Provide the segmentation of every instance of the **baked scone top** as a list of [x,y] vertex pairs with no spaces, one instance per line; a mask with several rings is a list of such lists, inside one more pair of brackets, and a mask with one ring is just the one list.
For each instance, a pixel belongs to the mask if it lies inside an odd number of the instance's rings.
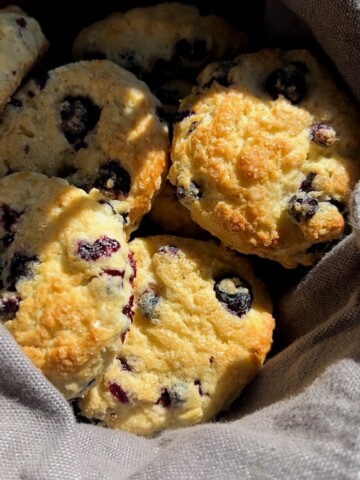
[[115,201],[108,203],[95,189],[88,195],[82,190],[69,185],[65,180],[32,173],[22,172],[0,179],[0,224],[1,246],[0,252],[2,289],[0,293],[0,316],[6,327],[33,362],[68,399],[79,394],[104,371],[111,361],[121,341],[120,337],[130,327],[133,266],[132,258],[125,238],[121,217],[115,214]]
[[190,210],[194,220],[226,244],[243,253],[255,254],[275,260],[287,267],[294,267],[299,264],[310,265],[317,259],[324,243],[340,237],[344,231],[346,211],[351,190],[360,175],[359,153],[360,149],[360,138],[358,134],[359,112],[352,98],[336,85],[331,77],[306,50],[284,52],[279,50],[264,50],[259,52],[240,56],[235,61],[210,65],[198,77],[199,86],[182,102],[175,127],[171,158],[173,162],[169,176],[171,182],[178,187],[178,197]]
[[218,246],[212,241],[200,241],[170,236],[135,238],[130,245],[137,263],[137,275],[135,281],[135,311],[134,320],[116,359],[99,384],[88,392],[84,399],[79,401],[81,412],[89,418],[99,420],[108,426],[143,435],[151,435],[164,429],[190,425],[209,420],[217,413],[228,406],[257,372],[270,348],[274,323],[271,313],[271,303],[263,285],[256,279],[248,261]]

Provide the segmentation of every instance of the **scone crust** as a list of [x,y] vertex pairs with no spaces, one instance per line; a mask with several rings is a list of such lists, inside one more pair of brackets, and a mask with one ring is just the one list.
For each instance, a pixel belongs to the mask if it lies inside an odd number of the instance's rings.
[[[130,225],[136,225],[144,214],[150,210],[152,199],[160,188],[168,166],[168,138],[167,127],[161,123],[156,114],[159,102],[151,93],[146,85],[129,72],[108,61],[80,62],[61,67],[49,72],[42,82],[29,81],[14,97],[15,103],[6,108],[0,126],[0,176],[12,171],[31,170],[51,176],[64,176],[71,183],[89,191],[96,184],[100,174],[104,185],[103,171],[118,164],[130,176],[130,190],[123,192],[109,188],[101,191],[109,198],[124,200],[130,207]],[[67,108],[73,108],[78,98],[84,105],[96,113],[91,112],[96,118],[80,143],[70,142],[64,132],[62,112]],[[80,120],[74,117],[75,129],[85,116],[80,106]],[[72,128],[68,123],[65,128]]]
[[[79,403],[83,415],[100,421],[109,427],[121,429],[141,435],[150,436],[166,428],[175,428],[199,423],[212,419],[216,413],[228,407],[241,390],[256,374],[270,348],[274,323],[271,313],[271,303],[263,286],[255,277],[249,262],[222,248],[212,241],[207,242],[170,236],[159,236],[133,239],[130,245],[137,263],[137,276],[135,282],[135,311],[134,322],[116,359],[97,387],[91,389]],[[215,296],[215,280],[228,275],[238,275],[251,285],[253,300],[250,310],[240,316],[231,313]],[[144,305],[144,296],[150,291],[156,292],[159,297],[154,309],[152,299]]]
[[[173,163],[169,175],[171,182],[186,191],[191,187],[191,182],[200,186],[200,197],[184,203],[190,210],[193,219],[227,245],[243,253],[254,254],[275,260],[290,268],[299,264],[311,265],[320,257],[316,247],[342,236],[345,224],[342,209],[347,209],[351,191],[359,177],[360,169],[358,159],[360,143],[357,128],[360,117],[353,99],[338,87],[330,76],[306,50],[283,51],[279,50],[264,50],[259,52],[240,56],[233,63],[209,65],[198,77],[199,86],[181,104],[180,111],[184,113],[175,127],[171,158]],[[308,71],[304,75],[307,87],[306,96],[295,105],[281,95],[274,100],[265,89],[266,81],[271,73],[293,63],[301,68],[303,64]],[[317,213],[305,221],[297,221],[288,213],[290,200],[302,189],[307,178],[309,194],[318,200]],[[329,125],[337,132],[334,145],[325,148],[311,140],[310,133],[312,127],[320,122]]]
[[[63,179],[49,178],[39,174],[23,172],[10,175],[0,180],[0,216],[1,248],[0,257],[3,268],[1,276],[3,287],[0,296],[1,313],[5,326],[34,363],[57,388],[68,398],[76,397],[108,367],[121,341],[120,337],[130,327],[130,317],[122,310],[129,304],[132,293],[131,279],[134,274],[121,220],[96,189],[88,195],[82,190],[70,185]],[[7,317],[6,298],[19,299],[18,308],[11,318]]]
[[10,6],[0,10],[0,111],[1,111],[26,75],[48,49],[48,42],[44,35],[38,22],[33,18],[26,14],[23,10],[16,6]]
[[165,233],[169,233],[186,237],[197,238],[206,236],[208,233],[192,220],[189,210],[180,203],[176,194],[176,188],[171,183],[167,181],[160,193],[156,198],[153,203],[152,209],[149,213],[149,219],[159,227],[163,229]]

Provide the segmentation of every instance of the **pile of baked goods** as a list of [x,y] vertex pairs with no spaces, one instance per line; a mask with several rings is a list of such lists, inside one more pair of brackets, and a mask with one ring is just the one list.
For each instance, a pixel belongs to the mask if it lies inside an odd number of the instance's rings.
[[208,421],[228,407],[259,370],[271,346],[274,324],[271,299],[263,282],[255,275],[252,263],[254,256],[270,259],[289,269],[313,265],[348,232],[348,209],[351,192],[360,175],[358,126],[360,115],[353,99],[307,50],[263,50],[246,54],[247,37],[225,19],[201,12],[194,6],[171,2],[112,14],[81,31],[73,42],[73,63],[41,71],[41,59],[49,47],[38,22],[14,5],[0,11],[0,250],[1,279],[0,308],[1,321],[32,361],[66,398],[91,422],[149,437],[167,428],[176,428]]

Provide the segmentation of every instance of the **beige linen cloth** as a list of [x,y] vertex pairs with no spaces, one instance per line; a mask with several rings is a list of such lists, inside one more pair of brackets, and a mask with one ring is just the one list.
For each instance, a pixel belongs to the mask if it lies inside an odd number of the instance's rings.
[[[30,363],[4,329],[0,328],[0,480],[17,479],[35,480],[196,479],[347,479],[360,480],[360,209],[360,186],[354,194],[352,215],[353,233],[336,247],[283,299],[278,307],[278,327],[288,346],[268,360],[257,378],[246,390],[229,417],[220,422],[165,433],[151,440],[90,425],[76,423],[71,409],[57,392]],[[360,101],[360,0],[289,0],[284,2],[310,29],[321,46],[333,61],[356,96]]]

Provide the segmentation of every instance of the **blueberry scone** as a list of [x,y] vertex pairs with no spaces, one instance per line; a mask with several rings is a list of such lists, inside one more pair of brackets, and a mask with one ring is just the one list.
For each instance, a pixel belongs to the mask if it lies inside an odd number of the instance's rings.
[[29,170],[52,176],[64,177],[72,184],[88,191],[94,186],[109,198],[125,201],[129,207],[130,225],[134,226],[144,214],[150,210],[152,199],[160,188],[164,177],[167,172],[168,146],[167,128],[155,114],[160,103],[150,92],[146,85],[129,72],[108,61],[79,62],[58,68],[26,84],[13,97],[0,122],[0,177],[15,171]]
[[175,234],[182,236],[197,238],[209,236],[208,232],[205,231],[191,219],[189,210],[182,205],[178,200],[175,187],[168,182],[166,182],[164,187],[160,194],[156,197],[148,218],[165,232]]
[[270,347],[274,322],[269,298],[262,285],[255,277],[248,261],[218,246],[212,241],[207,242],[168,236],[137,238],[130,243],[137,264],[137,275],[135,281],[135,310],[134,321],[116,358],[98,385],[78,401],[82,414],[109,427],[121,429],[141,435],[150,436],[166,428],[176,428],[204,422],[211,419],[220,411],[227,408],[241,390],[254,376],[260,367]]
[[48,49],[48,44],[47,40],[43,34],[39,24],[35,19],[30,17],[22,10],[18,7],[14,6],[10,6],[0,10],[0,111],[4,107],[25,76]]
[[99,21],[80,32],[73,45],[73,54],[76,59],[106,58],[139,75],[152,85],[161,83],[167,78],[182,75],[186,72],[190,75],[202,68],[209,62],[226,58],[231,58],[243,51],[246,43],[245,35],[225,20],[215,15],[202,16],[196,6],[177,3],[164,3],[144,8],[134,8],[124,13],[116,12],[103,20]]
[[0,258],[1,270],[0,319],[33,362],[68,399],[77,396],[96,381],[112,361],[121,344],[121,338],[129,328],[132,314],[132,285],[134,274],[134,262],[124,236],[122,219],[114,213],[116,201],[105,200],[95,188],[89,195],[60,178],[50,178],[36,173],[20,172],[0,179]]
[[337,86],[327,71],[306,51],[263,50],[257,53],[239,56],[235,61],[209,65],[198,77],[199,86],[182,102],[176,118],[172,151],[172,166],[169,175],[170,181],[177,186],[178,199],[190,210],[192,218],[228,246],[246,254],[254,254],[275,260],[289,269],[299,264],[312,265],[321,255],[324,247],[342,236],[344,232],[350,192],[360,175],[359,153],[360,141],[358,130],[360,115],[353,99]]

